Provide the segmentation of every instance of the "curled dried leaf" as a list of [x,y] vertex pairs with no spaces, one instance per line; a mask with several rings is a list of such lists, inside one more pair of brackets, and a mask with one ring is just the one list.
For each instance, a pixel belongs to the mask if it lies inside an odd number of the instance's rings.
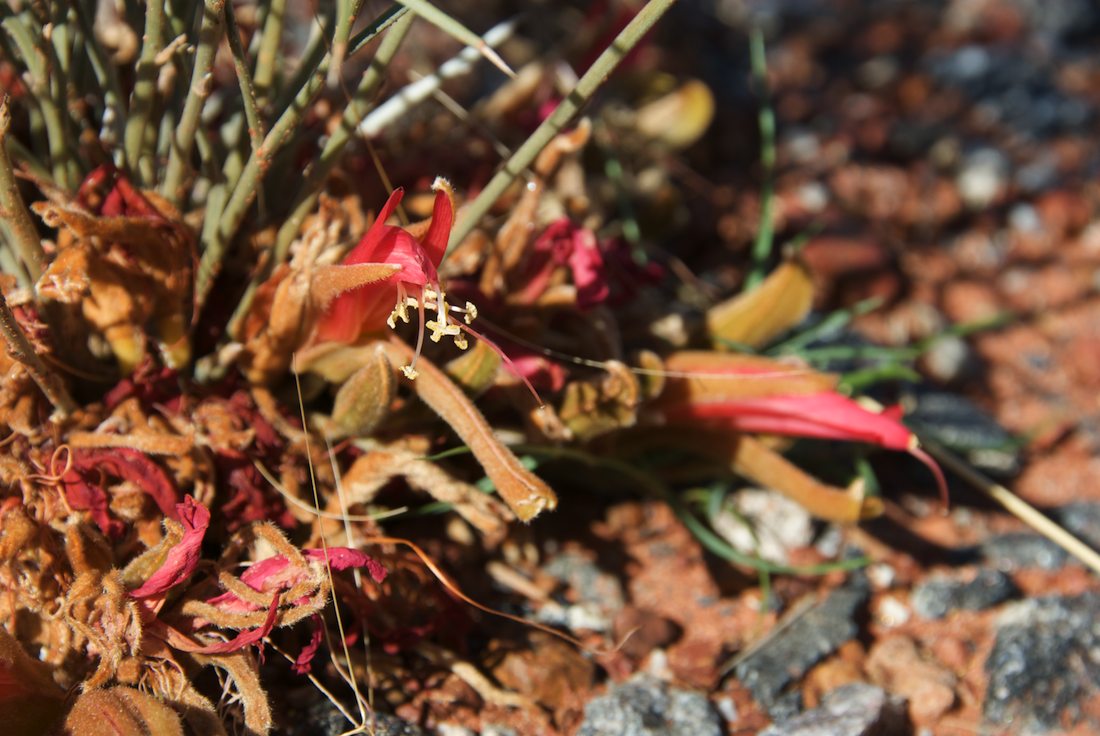
[[785,262],[776,269],[756,288],[718,304],[708,310],[706,319],[708,334],[717,349],[726,349],[730,342],[757,348],[767,344],[802,321],[811,309],[813,300],[813,283],[810,272],[800,260],[794,258]]

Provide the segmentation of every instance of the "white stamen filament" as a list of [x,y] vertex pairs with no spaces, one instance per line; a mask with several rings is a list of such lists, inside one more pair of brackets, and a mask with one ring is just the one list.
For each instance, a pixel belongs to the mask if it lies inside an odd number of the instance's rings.
[[[453,338],[455,346],[462,350],[468,349],[468,342],[463,332],[464,327],[447,312],[456,312],[464,315],[465,323],[469,325],[477,314],[476,307],[468,301],[465,307],[453,307],[447,303],[444,291],[438,286],[425,286],[419,290],[419,296],[410,296],[403,283],[398,283],[398,300],[386,323],[392,328],[396,327],[397,319],[409,323],[408,307],[414,307],[418,310],[419,324],[416,347],[410,364],[402,368],[404,375],[413,381],[417,376],[416,363],[422,351],[425,328],[431,331],[429,337],[434,342],[440,342],[445,335]],[[427,303],[435,301],[436,319],[426,320]]]

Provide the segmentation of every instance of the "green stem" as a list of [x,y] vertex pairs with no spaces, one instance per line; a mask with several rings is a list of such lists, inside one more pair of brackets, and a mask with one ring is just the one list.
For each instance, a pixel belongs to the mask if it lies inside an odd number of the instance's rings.
[[105,110],[102,118],[111,128],[108,136],[106,127],[99,135],[106,144],[116,144],[123,140],[126,120],[124,100],[116,70],[102,46],[95,35],[83,2],[72,3],[83,38],[82,46],[88,57],[92,71],[103,95]]
[[267,102],[275,74],[276,60],[282,35],[287,4],[287,0],[272,0],[265,19],[259,48],[256,59],[254,81],[257,98],[262,102]]
[[518,149],[467,208],[452,233],[447,252],[454,249],[473,229],[512,183],[515,178],[531,164],[543,149],[574,117],[602,85],[630,50],[634,48],[654,24],[670,9],[676,0],[650,0],[638,13],[584,74],[575,87],[562,101],[553,112]]
[[36,38],[41,38],[41,30],[27,13],[17,16],[9,16],[3,20],[2,25],[15,44],[31,76],[31,96],[37,105],[45,131],[53,179],[61,186],[70,189],[75,188],[79,175],[76,162],[73,156],[76,146],[67,138],[63,115],[53,96],[49,61],[45,50],[36,42]]
[[46,259],[37,230],[20,194],[12,163],[7,151],[6,140],[10,124],[10,109],[8,96],[4,94],[0,99],[0,206],[14,241],[14,245],[32,281],[36,283],[46,266]]
[[210,73],[224,27],[223,21],[225,0],[205,0],[190,85],[178,125],[172,138],[167,169],[160,193],[177,205],[182,201],[184,194],[182,187],[183,179],[190,167],[191,155],[203,108],[212,90],[212,79]]
[[752,267],[745,281],[744,290],[748,291],[760,284],[764,279],[774,243],[774,173],[776,154],[775,136],[776,132],[775,116],[769,100],[767,82],[766,55],[763,33],[758,27],[752,33],[750,44],[750,54],[753,73],[759,87],[761,96],[758,123],[761,139],[761,164],[763,180],[762,184],[760,217],[757,234],[752,251]]
[[256,94],[244,49],[241,43],[239,30],[231,2],[224,4],[227,37],[239,83],[251,147],[252,155],[255,156],[263,144],[265,132],[256,101]]
[[240,301],[229,324],[229,334],[235,334],[237,327],[249,308],[256,289],[274,266],[284,261],[305,217],[315,206],[321,188],[346,146],[353,138],[357,126],[374,105],[374,98],[385,78],[385,73],[415,19],[415,14],[402,12],[395,7],[374,22],[380,29],[392,25],[379,47],[352,98],[345,109],[340,124],[329,137],[319,157],[312,167],[289,217],[285,219],[277,234],[273,255],[266,267],[258,271]]
[[[219,269],[230,241],[236,234],[258,192],[259,186],[276,153],[292,138],[291,134],[301,121],[306,110],[324,86],[331,57],[325,55],[289,106],[274,124],[260,146],[251,154],[235,186],[211,240],[205,243],[196,278],[196,308],[201,307]],[[351,24],[338,18],[332,44],[346,43]]]
[[140,177],[142,167],[140,163],[147,150],[146,146],[147,136],[146,129],[153,110],[158,70],[155,58],[162,51],[165,19],[165,0],[148,0],[145,19],[146,23],[141,53],[136,66],[136,77],[130,103],[130,115],[127,121],[124,137],[124,147],[126,159],[133,176]]

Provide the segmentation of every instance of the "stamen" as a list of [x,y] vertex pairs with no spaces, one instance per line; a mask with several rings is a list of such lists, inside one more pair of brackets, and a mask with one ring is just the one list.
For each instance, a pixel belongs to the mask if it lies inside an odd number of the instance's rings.
[[411,300],[414,306],[417,302],[409,297],[403,283],[399,282],[397,286],[398,288],[398,298],[394,309],[387,319],[387,325],[392,329],[396,329],[396,321],[399,317],[405,323],[409,323],[408,307]]
[[418,306],[419,326],[416,346],[413,357],[409,365],[403,367],[401,372],[410,380],[415,380],[418,374],[415,368],[416,363],[422,351],[425,326],[425,313],[423,300],[417,302]]

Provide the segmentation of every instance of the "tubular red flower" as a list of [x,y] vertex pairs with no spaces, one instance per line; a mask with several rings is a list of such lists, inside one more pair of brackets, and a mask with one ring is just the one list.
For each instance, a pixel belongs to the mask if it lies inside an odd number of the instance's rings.
[[[449,184],[440,178],[432,185],[436,193],[432,218],[419,239],[403,228],[385,224],[403,197],[402,188],[394,191],[363,238],[345,257],[343,265],[372,263],[398,265],[402,269],[389,277],[344,293],[335,299],[318,322],[313,342],[355,342],[365,334],[378,331],[385,325],[395,329],[397,319],[409,323],[409,307],[417,308],[419,327],[417,345],[413,360],[403,370],[408,378],[416,378],[415,365],[423,343],[425,327],[429,330],[431,339],[437,343],[445,336],[450,336],[461,350],[467,346],[465,328],[476,316],[476,310],[470,302],[463,307],[452,307],[446,300],[446,295],[439,281],[437,269],[445,253],[454,218],[453,194]],[[451,313],[464,314],[464,325]],[[434,311],[435,319],[426,319],[426,311]]]
[[867,410],[851,399],[832,391],[822,391],[812,393],[724,399],[673,404],[664,408],[664,418],[673,423],[706,422],[739,432],[769,434],[867,443],[889,449],[907,452],[927,467],[934,476],[942,498],[947,502],[947,485],[942,470],[935,461],[920,448],[916,436],[898,420],[897,412],[889,411],[881,413]]

